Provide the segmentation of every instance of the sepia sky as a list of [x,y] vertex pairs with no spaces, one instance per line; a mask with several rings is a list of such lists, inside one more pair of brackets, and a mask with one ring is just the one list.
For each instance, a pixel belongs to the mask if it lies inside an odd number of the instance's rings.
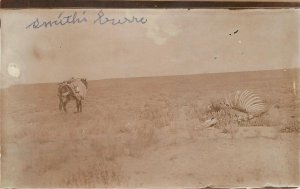
[[[55,20],[61,12],[62,16],[72,15],[76,10],[64,10],[8,10],[1,13],[2,24],[2,63],[1,70],[3,85],[9,85],[9,83],[34,83],[55,82],[65,80],[71,77],[85,77],[91,80],[109,78],[118,78],[173,75],[260,70],[280,69],[300,67],[299,42],[300,11],[295,9],[277,10],[196,10],[177,9],[169,10],[164,9],[156,10],[145,9],[137,10],[102,10],[106,17],[112,18],[137,17],[145,17],[148,21],[144,24],[130,24],[126,23],[122,25],[100,24],[93,24],[99,10],[77,10],[78,17],[82,16],[83,12],[88,21],[80,24],[67,24],[63,26],[55,26],[46,28],[42,27],[38,29],[24,29],[37,18],[41,21]],[[7,72],[8,65],[12,63],[17,65],[21,71],[19,78],[11,77]]]

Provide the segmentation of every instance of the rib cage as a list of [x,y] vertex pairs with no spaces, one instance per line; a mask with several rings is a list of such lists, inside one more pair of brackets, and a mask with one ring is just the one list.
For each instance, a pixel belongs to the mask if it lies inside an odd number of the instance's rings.
[[242,91],[237,91],[233,93],[229,94],[225,100],[225,105],[230,108],[238,110],[249,114],[255,116],[257,116],[267,111],[267,105],[264,99],[257,94],[253,92],[246,90]]

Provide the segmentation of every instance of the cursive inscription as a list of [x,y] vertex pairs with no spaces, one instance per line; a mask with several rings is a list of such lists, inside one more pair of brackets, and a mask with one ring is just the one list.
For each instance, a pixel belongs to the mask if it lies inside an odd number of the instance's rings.
[[94,24],[106,24],[117,25],[121,25],[127,23],[145,24],[147,21],[147,19],[143,17],[138,18],[134,16],[130,17],[131,18],[126,17],[120,18],[110,18],[106,16],[105,15],[103,11],[104,10],[100,10],[97,14],[98,17],[94,20]]
[[84,10],[80,16],[79,17],[77,12],[76,10],[73,14],[65,16],[63,12],[60,13],[56,19],[47,21],[41,21],[39,20],[41,19],[37,18],[25,28],[27,29],[31,28],[36,29],[38,29],[42,27],[46,28],[50,28],[54,26],[63,26],[69,24],[80,24],[88,21],[86,17],[83,15],[85,15],[85,11]]
[[148,20],[144,17],[138,17],[134,16],[128,17],[125,16],[120,18],[110,17],[105,15],[103,10],[99,10],[97,14],[95,15],[90,19],[85,15],[85,11],[79,13],[75,11],[71,14],[66,14],[63,12],[59,13],[59,14],[55,19],[49,20],[42,20],[38,17],[25,27],[27,28],[25,29],[31,29],[50,28],[56,26],[63,26],[68,25],[81,24],[89,22],[89,20],[92,20],[94,24],[104,25],[105,24],[113,25],[134,24],[145,24]]

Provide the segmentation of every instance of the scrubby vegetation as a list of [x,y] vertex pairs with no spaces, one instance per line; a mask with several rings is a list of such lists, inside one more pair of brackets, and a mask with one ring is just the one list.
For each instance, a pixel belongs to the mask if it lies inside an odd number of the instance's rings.
[[[88,95],[83,104],[83,113],[77,114],[59,112],[56,94],[56,85],[46,84],[13,87],[4,91],[5,102],[4,107],[5,122],[2,129],[3,133],[4,149],[2,167],[4,171],[2,177],[5,185],[15,184],[15,186],[30,187],[88,187],[125,186],[129,178],[122,163],[125,159],[132,163],[144,157],[147,152],[170,146],[182,146],[190,143],[199,146],[198,139],[207,137],[204,130],[214,128],[213,132],[219,132],[227,136],[236,133],[239,128],[244,127],[260,126],[273,127],[277,126],[282,127],[281,132],[299,132],[298,108],[295,104],[295,95],[285,87],[291,83],[289,79],[284,80],[280,78],[280,86],[277,79],[257,79],[251,76],[247,78],[237,75],[235,80],[221,75],[216,83],[216,76],[191,76],[187,79],[180,77],[118,80],[90,82]],[[219,99],[229,92],[245,86],[262,94],[270,94],[267,100],[273,105],[269,111],[261,116],[248,120],[239,120],[246,114],[222,108],[218,102],[210,99]],[[219,121],[209,128],[203,127],[203,123],[210,118],[215,118]],[[177,156],[173,154],[171,159],[175,161]],[[198,131],[194,128],[204,128]],[[272,86],[271,90],[265,86]],[[15,173],[19,176],[12,177]]]

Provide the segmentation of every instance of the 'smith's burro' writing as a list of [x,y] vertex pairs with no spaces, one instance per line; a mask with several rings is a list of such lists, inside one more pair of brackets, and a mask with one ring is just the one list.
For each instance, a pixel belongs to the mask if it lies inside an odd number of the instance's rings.
[[86,23],[91,22],[95,25],[110,25],[117,26],[115,25],[134,24],[146,24],[147,22],[147,18],[143,17],[134,16],[124,16],[120,17],[106,16],[103,10],[100,10],[91,18],[87,16],[85,11],[83,11],[79,13],[76,11],[70,14],[67,14],[63,12],[59,13],[54,19],[44,20],[38,17],[36,18],[27,25],[26,24],[26,29],[32,29],[49,28],[53,27],[69,25],[82,24]]

